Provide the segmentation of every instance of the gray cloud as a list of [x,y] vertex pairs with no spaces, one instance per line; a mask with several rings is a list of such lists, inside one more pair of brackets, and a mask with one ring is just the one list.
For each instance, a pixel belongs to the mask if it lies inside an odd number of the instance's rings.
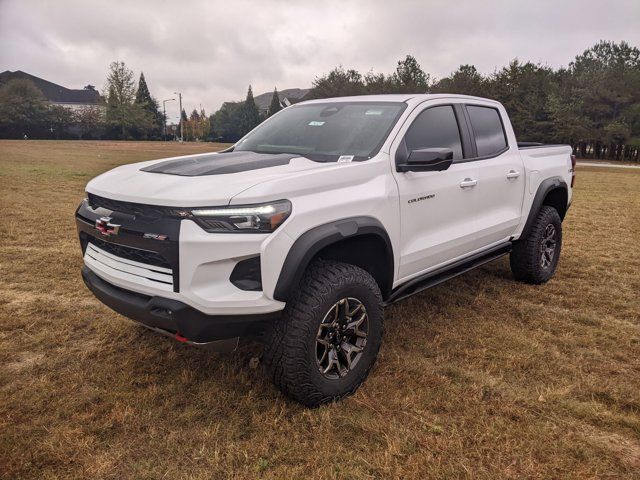
[[[340,64],[365,72],[371,69],[384,73],[394,70],[396,61],[410,53],[435,77],[443,77],[464,63],[471,63],[487,74],[516,57],[553,66],[567,65],[574,56],[601,39],[624,40],[640,45],[640,2],[636,0],[587,1],[579,0],[522,2],[503,0],[482,1],[409,0],[247,1],[176,1],[56,0],[0,0],[0,69],[23,70],[74,89],[90,83],[102,88],[110,61],[122,60],[137,73],[144,70],[151,92],[160,100],[173,97],[173,91],[182,91],[186,110],[203,105],[210,113],[226,100],[242,99],[250,83],[257,94],[277,88],[309,87],[315,77]],[[171,113],[177,115],[175,103]]]

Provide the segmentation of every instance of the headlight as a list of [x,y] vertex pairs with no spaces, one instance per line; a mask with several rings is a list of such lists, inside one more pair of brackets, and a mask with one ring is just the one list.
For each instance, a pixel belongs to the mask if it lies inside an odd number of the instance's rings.
[[209,232],[233,232],[266,233],[272,232],[286,220],[291,212],[291,204],[287,199],[271,203],[251,205],[192,209],[189,216],[205,230]]

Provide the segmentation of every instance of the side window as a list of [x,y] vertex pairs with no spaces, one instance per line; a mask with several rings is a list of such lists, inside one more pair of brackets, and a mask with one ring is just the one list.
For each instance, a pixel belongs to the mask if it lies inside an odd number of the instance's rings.
[[485,107],[468,105],[467,109],[475,137],[477,149],[477,155],[480,157],[493,155],[499,153],[507,147],[507,142],[498,110],[490,107]]
[[405,136],[405,140],[408,151],[426,148],[448,148],[452,150],[454,160],[463,158],[462,148],[460,134],[458,124],[454,112],[453,107],[448,105],[429,108],[420,113],[409,128]]

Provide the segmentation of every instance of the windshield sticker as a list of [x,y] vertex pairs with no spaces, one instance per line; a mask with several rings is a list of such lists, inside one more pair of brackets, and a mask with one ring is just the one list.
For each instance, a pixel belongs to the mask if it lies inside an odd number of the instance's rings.
[[354,155],[342,155],[338,158],[337,162],[340,163],[349,163],[353,161]]
[[307,124],[310,126],[320,126],[324,125],[325,122],[323,121],[311,121]]
[[377,109],[375,110],[367,110],[365,113],[365,115],[382,115],[383,111],[384,110]]

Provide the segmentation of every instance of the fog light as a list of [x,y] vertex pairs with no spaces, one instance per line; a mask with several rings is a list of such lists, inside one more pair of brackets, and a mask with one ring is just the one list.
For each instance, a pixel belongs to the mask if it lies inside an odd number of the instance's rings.
[[230,276],[230,280],[233,285],[242,290],[249,291],[262,291],[260,256],[256,256],[248,259],[243,260],[237,263]]

